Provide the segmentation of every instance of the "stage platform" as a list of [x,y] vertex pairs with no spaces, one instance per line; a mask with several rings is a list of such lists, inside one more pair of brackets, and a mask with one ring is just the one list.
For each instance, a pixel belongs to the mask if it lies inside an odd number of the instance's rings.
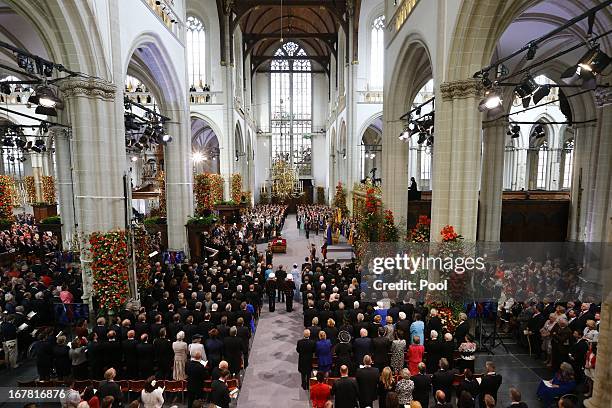
[[340,243],[341,244],[331,245],[327,247],[327,258],[329,261],[336,260],[339,262],[346,262],[351,260],[354,255],[352,246],[348,244]]

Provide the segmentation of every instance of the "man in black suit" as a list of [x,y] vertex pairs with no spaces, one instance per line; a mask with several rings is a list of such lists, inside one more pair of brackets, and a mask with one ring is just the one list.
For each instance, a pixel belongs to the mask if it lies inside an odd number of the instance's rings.
[[446,402],[450,402],[452,395],[453,383],[455,372],[454,370],[449,369],[449,364],[447,358],[441,358],[439,364],[439,370],[433,374],[432,381],[434,396],[437,391],[442,391],[446,397]]
[[229,331],[229,335],[223,339],[223,355],[225,360],[228,361],[229,366],[229,370],[232,375],[236,375],[240,373],[241,367],[242,355],[246,352],[243,341],[237,335],[237,328],[234,326],[232,326]]
[[101,344],[101,353],[104,358],[106,363],[105,366],[108,368],[113,368],[118,371],[121,367],[122,359],[121,343],[117,340],[115,331],[111,330],[107,334],[107,341]]
[[115,408],[122,406],[123,399],[123,395],[121,391],[120,387],[118,383],[114,381],[116,376],[116,370],[113,368],[109,368],[104,374],[104,381],[101,381],[98,386],[97,396],[101,400],[108,396],[112,396],[114,400],[112,407]]
[[486,373],[482,378],[480,386],[480,390],[479,399],[480,408],[485,408],[484,395],[489,394],[497,401],[497,394],[498,390],[501,385],[502,381],[502,376],[495,373],[495,365],[493,361],[488,361],[485,363]]
[[542,351],[542,340],[540,331],[543,327],[545,323],[545,319],[542,313],[542,306],[538,305],[535,309],[534,313],[529,319],[527,323],[527,328],[530,338],[532,351],[535,352],[536,357],[540,358]]
[[303,338],[298,341],[297,344],[296,350],[299,356],[298,365],[298,371],[301,373],[302,387],[305,391],[308,389],[310,375],[312,366],[312,358],[314,353],[316,349],[316,342],[310,338],[310,331],[306,328],[303,333]]
[[445,391],[439,390],[435,392],[435,403],[434,407],[437,408],[453,408],[452,404],[448,402],[446,402],[450,400],[450,396],[446,396],[448,395],[444,392]]
[[426,374],[427,369],[425,364],[421,362],[418,364],[419,374],[412,376],[411,379],[414,384],[414,389],[412,395],[414,400],[420,402],[422,407],[429,407],[429,396],[431,391],[432,385],[431,375]]
[[141,337],[141,341],[136,347],[136,351],[138,362],[139,378],[145,378],[145,379],[154,374],[154,348],[152,344],[148,340],[148,334],[144,333]]
[[528,408],[527,404],[524,402],[522,400],[521,394],[519,390],[513,387],[510,388],[511,403],[509,407],[507,408]]
[[314,307],[314,303],[311,299],[308,302],[308,307],[304,310],[303,315],[304,313],[304,327],[308,327],[312,324],[312,320],[313,318],[318,316],[318,312],[317,311]]
[[372,361],[371,356],[367,355],[363,359],[363,366],[364,367],[357,369],[355,377],[360,391],[359,394],[359,402],[361,407],[373,406],[373,402],[378,398],[377,388],[379,377],[379,371],[376,367],[371,367]]
[[192,408],[194,400],[200,399],[204,397],[203,387],[204,381],[208,377],[208,373],[201,359],[202,355],[200,351],[196,351],[194,354],[193,359],[187,362],[185,368],[185,372],[187,377],[188,408]]
[[432,330],[434,330],[438,332],[438,333],[442,333],[442,323],[441,319],[438,315],[437,309],[432,309],[431,308],[429,321],[427,323],[425,332],[428,333]]
[[406,340],[409,345],[410,329],[411,321],[407,319],[407,314],[403,311],[401,311],[398,316],[399,316],[399,321],[397,322],[395,330],[398,331],[398,335],[400,339]]
[[334,382],[330,394],[334,396],[334,404],[335,408],[357,408],[359,405],[359,387],[357,381],[353,378],[348,378],[348,368],[345,364],[340,367],[340,379]]
[[575,343],[570,347],[568,356],[569,362],[572,366],[578,382],[582,381],[584,374],[584,367],[587,353],[589,348],[588,341],[584,338],[582,333],[574,330],[573,335]]
[[226,381],[229,376],[229,371],[225,370],[220,373],[219,379],[213,380],[211,385],[210,402],[222,408],[229,408],[230,399],[229,390]]
[[460,321],[460,322],[455,329],[454,337],[455,337],[456,344],[457,348],[458,348],[461,343],[464,342],[465,337],[469,332],[469,325],[467,321],[467,315],[464,313],[460,313],[459,317]]
[[378,336],[372,340],[372,356],[374,361],[374,365],[380,372],[385,367],[390,365],[390,355],[391,341],[389,337],[385,336],[385,328],[379,326],[378,331]]
[[368,332],[364,327],[360,331],[360,337],[354,340],[353,347],[355,365],[358,366],[362,363],[365,356],[371,353],[371,344],[372,340],[368,336]]
[[427,366],[427,371],[430,375],[435,372],[437,367],[439,367],[439,362],[443,355],[443,345],[438,336],[438,331],[432,330],[430,334],[430,339],[425,342],[425,346]]
[[442,342],[441,351],[442,351],[441,356],[446,359],[449,365],[449,369],[453,367],[454,358],[454,352],[456,348],[455,343],[453,340],[453,337],[451,333],[446,333],[444,336],[444,341]]
[[130,379],[138,379],[138,360],[136,351],[136,347],[138,343],[135,338],[135,333],[134,329],[127,332],[127,340],[123,341],[121,345],[122,346],[123,358],[125,366],[125,378]]
[[157,364],[157,369],[156,378],[161,379],[171,379],[173,370],[172,366],[174,358],[174,352],[172,348],[172,343],[166,336],[166,329],[162,327],[159,331],[159,336],[153,341],[154,353]]

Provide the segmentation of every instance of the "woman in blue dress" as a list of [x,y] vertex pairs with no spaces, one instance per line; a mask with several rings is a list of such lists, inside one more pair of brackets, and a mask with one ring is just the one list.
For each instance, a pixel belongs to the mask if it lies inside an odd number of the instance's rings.
[[565,362],[561,364],[559,372],[554,377],[551,381],[541,381],[537,391],[537,396],[548,406],[557,398],[574,391],[576,387],[576,383],[573,368],[569,363]]
[[421,339],[425,339],[424,332],[425,326],[420,314],[416,312],[415,317],[415,321],[411,324],[410,329],[410,334],[411,344],[414,344],[414,340],[415,336],[417,336]]
[[316,355],[318,358],[318,370],[325,373],[329,373],[331,371],[332,361],[332,346],[331,342],[324,331],[319,331],[319,340],[316,345]]

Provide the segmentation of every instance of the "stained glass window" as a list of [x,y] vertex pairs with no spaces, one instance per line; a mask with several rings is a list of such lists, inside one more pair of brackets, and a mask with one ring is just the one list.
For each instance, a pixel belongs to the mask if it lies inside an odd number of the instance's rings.
[[206,81],[205,78],[205,57],[206,55],[205,32],[203,24],[200,20],[193,16],[188,16],[186,22],[187,62],[188,63],[189,85],[202,88]]
[[384,61],[384,39],[385,17],[383,14],[373,21],[371,29],[370,60],[370,84],[373,89],[383,89]]
[[283,158],[299,168],[300,175],[312,175],[311,157],[312,145],[311,137],[312,127],[312,93],[311,62],[307,59],[299,59],[299,57],[307,57],[306,53],[296,42],[286,42],[274,54],[278,58],[271,61],[271,127],[272,137],[272,154],[274,158]]

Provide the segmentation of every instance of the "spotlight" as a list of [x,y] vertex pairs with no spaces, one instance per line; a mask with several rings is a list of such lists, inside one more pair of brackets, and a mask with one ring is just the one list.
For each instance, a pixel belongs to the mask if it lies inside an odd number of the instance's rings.
[[27,158],[23,156],[21,156],[18,160],[23,163],[27,161]]
[[531,44],[533,45],[530,45],[526,55],[526,60],[532,60],[534,59],[538,48],[536,44]]
[[53,65],[51,64],[45,64],[43,67],[43,74],[47,77],[51,77],[53,72]]
[[45,145],[45,144],[44,140],[40,139],[36,139],[34,144],[36,145],[34,146],[41,147]]
[[32,147],[31,150],[37,153],[42,153],[43,149],[39,146],[36,145]]
[[28,141],[25,146],[25,149],[28,150],[32,149],[33,144],[32,141]]
[[524,108],[528,107],[530,103],[532,93],[538,89],[538,85],[535,81],[531,75],[527,75],[523,80],[522,83],[516,86],[514,91],[517,96],[522,99],[522,103]]
[[171,136],[167,134],[163,134],[163,136],[161,138],[161,143],[164,144],[170,143],[173,139],[172,136]]
[[192,161],[193,159],[194,163],[198,163],[206,159],[202,154],[203,153],[198,152],[194,152],[192,155]]
[[490,110],[500,109],[502,106],[502,100],[500,96],[496,92],[491,90],[486,92],[485,97],[479,104],[478,109],[483,112]]
[[537,105],[542,99],[550,94],[551,86],[547,84],[541,86],[533,93],[532,97],[534,105]]
[[492,82],[489,78],[489,71],[486,71],[482,73],[482,83],[484,87],[485,88],[489,88],[492,86]]
[[134,155],[132,155],[130,159],[132,162],[136,162],[138,161],[138,157]]
[[430,136],[427,140],[427,141],[426,145],[428,146],[432,146],[434,142],[434,136]]
[[15,142],[16,146],[21,149],[24,149],[26,146],[27,142],[23,139],[16,139]]
[[10,95],[12,92],[10,85],[6,83],[0,83],[0,92],[4,93],[2,94]]
[[416,108],[415,113],[415,114],[417,117],[421,115],[421,109],[420,107]]
[[11,162],[14,162],[15,161],[15,157],[13,156],[8,156],[8,160]]
[[427,133],[425,132],[419,132],[419,136],[417,142],[418,144],[422,144],[427,138]]
[[13,139],[9,137],[5,137],[3,140],[3,146],[6,147],[13,147],[14,145]]
[[375,160],[376,155],[375,153],[371,153],[369,156],[369,158],[373,160],[374,158]]
[[38,105],[48,108],[60,107],[57,105],[61,105],[61,100],[56,96],[54,92],[50,87],[44,85],[37,88],[35,92],[38,97]]
[[576,65],[570,67],[562,73],[561,78],[563,82],[571,85],[577,83],[580,78],[582,81],[582,87],[586,89],[595,89],[597,85],[596,82],[596,75],[601,73],[610,63],[612,59],[606,54],[600,50],[599,45],[596,45],[590,49],[581,57]]
[[405,128],[404,129],[400,135],[399,138],[399,140],[405,140],[409,138],[410,136],[409,127]]

